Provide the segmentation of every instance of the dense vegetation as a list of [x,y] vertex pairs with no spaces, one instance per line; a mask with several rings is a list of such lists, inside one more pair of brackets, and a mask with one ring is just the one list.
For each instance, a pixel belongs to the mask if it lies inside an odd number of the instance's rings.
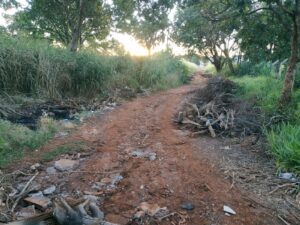
[[[295,86],[297,87],[292,96],[292,102],[288,107],[284,108],[278,107],[278,100],[280,97],[280,90],[283,84],[284,80],[283,76],[280,76],[279,68],[275,66],[271,63],[263,62],[259,64],[253,64],[246,62],[235,66],[236,70],[236,74],[231,74],[229,70],[225,68],[223,69],[222,73],[237,83],[240,87],[237,96],[248,101],[254,101],[256,106],[260,108],[262,113],[261,118],[264,120],[263,125],[265,127],[264,134],[268,143],[266,144],[267,152],[274,156],[278,169],[282,171],[291,171],[300,174],[300,154],[300,99],[299,78],[300,70],[297,71],[297,78]],[[209,67],[207,67],[208,71],[216,74],[216,71]]]
[[[190,52],[186,58],[198,62],[209,61],[217,73],[229,76],[242,86],[238,97],[254,100],[270,124],[265,132],[271,152],[275,156],[279,168],[299,172],[300,139],[299,135],[300,99],[300,73],[298,68],[300,33],[300,0],[283,1],[279,0],[228,0],[224,1],[214,0],[139,0],[87,1],[79,0],[47,1],[31,0],[22,8],[17,0],[0,1],[0,6],[6,9],[10,7],[19,7],[17,13],[12,17],[9,26],[0,28],[0,94],[11,95],[26,95],[32,97],[53,98],[106,96],[118,88],[128,87],[136,91],[149,88],[156,90],[177,86],[186,82],[188,71],[184,63],[170,53],[169,42],[174,42],[185,47]],[[116,41],[109,35],[111,31],[131,34],[149,51],[149,57],[133,57],[127,56]],[[168,51],[150,56],[151,50],[162,42],[166,43]],[[0,143],[1,149],[10,149],[8,142],[6,136],[1,136]],[[14,125],[1,121],[0,130]],[[39,130],[34,134],[39,136]]]
[[127,86],[134,89],[162,89],[176,86],[186,82],[189,71],[183,63],[167,52],[161,53],[148,58],[143,57],[117,56],[104,56],[98,55],[85,51],[75,54],[67,50],[51,47],[47,43],[9,37],[3,35],[0,39],[0,89],[9,94],[14,94],[21,93],[29,95],[37,95],[49,98],[70,97],[75,97],[79,96],[92,97],[108,94],[115,89]]

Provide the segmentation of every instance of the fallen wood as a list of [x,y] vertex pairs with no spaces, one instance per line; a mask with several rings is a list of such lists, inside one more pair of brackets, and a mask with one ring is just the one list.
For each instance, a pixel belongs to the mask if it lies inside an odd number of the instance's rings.
[[207,133],[202,130],[207,130],[211,137],[216,137],[217,135],[238,136],[242,136],[256,134],[260,133],[262,130],[259,119],[259,110],[251,104],[247,102],[244,102],[235,97],[234,92],[236,85],[232,81],[219,77],[210,79],[206,87],[200,89],[190,101],[186,103],[179,113],[177,121],[181,124],[190,129],[196,134],[202,134]]
[[32,182],[38,175],[39,173],[37,172],[26,184],[22,190],[21,193],[16,196],[17,198],[12,207],[10,211],[13,213],[20,200],[23,198],[26,193],[26,191],[29,186]]

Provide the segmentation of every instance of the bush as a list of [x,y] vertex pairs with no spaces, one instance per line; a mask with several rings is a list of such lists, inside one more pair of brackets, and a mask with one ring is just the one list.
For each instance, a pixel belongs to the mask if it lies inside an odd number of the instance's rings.
[[57,126],[54,120],[46,117],[42,117],[39,124],[39,128],[35,131],[23,126],[13,124],[7,121],[0,120],[0,167],[7,165],[14,160],[19,159],[23,157],[25,153],[33,150],[37,148],[43,144],[48,140],[53,137],[56,131]]
[[300,174],[300,125],[284,124],[267,132],[267,137],[271,150],[271,152],[274,156],[276,160],[277,166],[281,169],[287,171],[291,171]]
[[32,41],[25,39],[20,39],[2,35],[0,38],[0,89],[10,94],[20,94],[37,95],[49,98],[69,97],[80,96],[91,97],[103,94],[111,91],[111,87],[126,85],[133,88],[137,88],[141,86],[148,88],[158,89],[172,87],[176,86],[185,82],[187,78],[188,71],[183,63],[178,59],[166,52],[147,58],[132,58],[128,56],[102,56],[92,53],[83,51],[75,54],[64,49],[51,47],[45,42]]

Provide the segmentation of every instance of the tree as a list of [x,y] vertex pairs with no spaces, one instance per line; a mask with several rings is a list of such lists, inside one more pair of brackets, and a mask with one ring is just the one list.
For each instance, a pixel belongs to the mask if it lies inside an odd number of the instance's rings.
[[150,55],[151,49],[163,41],[164,41],[166,35],[166,31],[169,25],[168,14],[173,7],[175,0],[151,0],[153,1],[145,0],[114,0],[115,11],[115,18],[117,18],[117,27],[121,30],[131,34],[148,50],[148,54]]
[[30,35],[36,38],[46,38],[53,42],[54,41],[58,42],[68,47],[72,51],[76,51],[86,41],[102,40],[109,34],[111,23],[111,12],[109,6],[105,4],[103,0],[91,0],[87,1],[81,0],[31,0],[28,7],[16,14],[14,23],[11,25],[10,29],[14,31],[25,31]]
[[178,43],[203,55],[213,64],[219,73],[226,62],[233,73],[234,73],[234,69],[230,53],[236,49],[237,41],[235,34],[235,30],[237,26],[237,20],[218,20],[215,15],[218,11],[222,11],[224,6],[217,1],[213,0],[209,1],[197,1],[192,0],[188,1],[184,1],[178,11],[174,25],[173,39]]
[[[275,15],[270,11],[261,11],[261,12],[242,17],[241,24],[240,28],[238,32],[239,44],[240,49],[243,53],[244,59],[249,60],[254,63],[258,63],[262,61],[270,61],[283,60],[289,57],[290,49],[285,47],[290,44],[291,31],[288,27],[281,23]],[[289,21],[289,18],[285,18],[285,21]]]
[[20,5],[19,4],[17,0],[0,0],[0,7],[7,8],[14,7],[12,6],[16,7]]
[[284,84],[279,102],[282,107],[286,105],[291,102],[293,90],[295,79],[296,70],[299,59],[299,45],[300,10],[300,0],[257,0],[238,0],[234,2],[234,3],[243,10],[243,14],[250,15],[260,13],[263,11],[268,11],[272,13],[277,19],[277,23],[280,23],[280,25],[285,27],[291,34],[290,49],[290,57],[287,71],[285,75],[285,79]]

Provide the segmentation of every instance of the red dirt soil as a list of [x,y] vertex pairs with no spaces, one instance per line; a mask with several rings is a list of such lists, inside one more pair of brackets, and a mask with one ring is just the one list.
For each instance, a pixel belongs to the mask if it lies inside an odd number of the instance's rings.
[[[173,120],[176,113],[187,98],[198,88],[205,85],[206,79],[197,76],[191,84],[167,91],[154,94],[150,96],[137,98],[100,117],[92,117],[63,142],[68,143],[83,141],[97,149],[89,159],[81,163],[79,170],[95,172],[102,172],[119,171],[125,177],[118,185],[117,190],[110,195],[105,197],[101,206],[105,213],[107,221],[126,225],[141,202],[156,203],[161,207],[165,206],[172,212],[184,212],[179,206],[184,202],[190,202],[195,205],[195,209],[184,214],[188,217],[185,224],[220,224],[224,225],[261,224],[271,225],[280,224],[274,212],[257,203],[252,196],[232,185],[216,167],[210,163],[209,154],[200,152],[205,149],[208,137],[200,137],[200,143],[197,147],[193,139],[186,132],[179,130]],[[92,191],[91,185],[104,177],[98,174],[70,174],[67,183],[68,191]],[[156,160],[151,161],[145,158],[134,158],[129,156],[127,152],[138,148],[142,150],[146,148],[157,154]],[[233,216],[226,216],[223,211],[224,204],[229,206],[238,213]],[[62,144],[60,140],[53,140],[45,149]],[[172,224],[165,220],[159,224]]]

